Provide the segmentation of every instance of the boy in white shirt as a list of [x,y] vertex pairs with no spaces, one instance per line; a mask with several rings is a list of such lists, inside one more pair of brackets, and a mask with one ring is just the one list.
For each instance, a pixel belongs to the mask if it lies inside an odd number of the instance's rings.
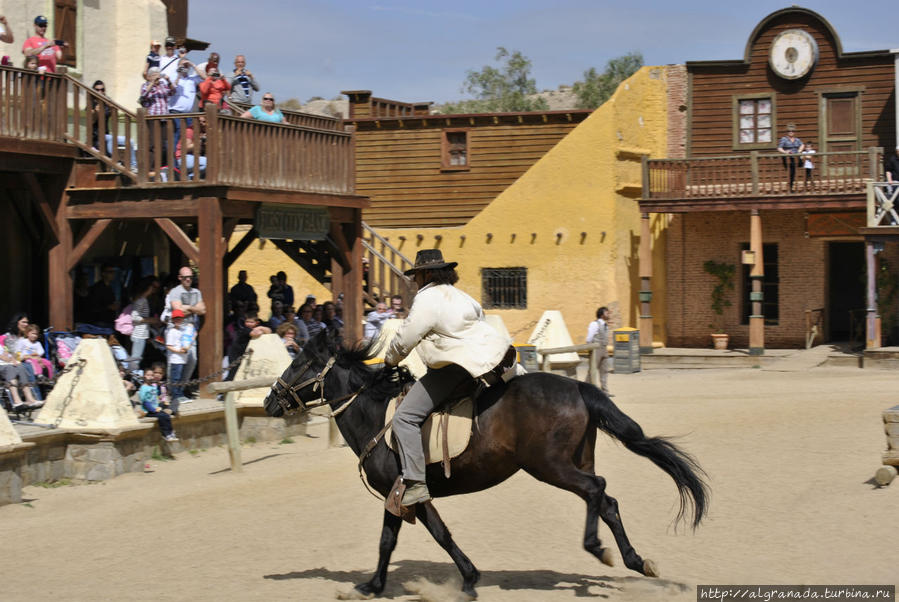
[[190,345],[184,346],[185,340],[191,341],[190,337],[185,339],[186,330],[184,312],[178,308],[171,311],[171,318],[173,325],[166,333],[166,343],[168,367],[168,376],[171,389],[171,409],[177,414],[179,405],[184,399],[183,391],[180,383],[187,360]]

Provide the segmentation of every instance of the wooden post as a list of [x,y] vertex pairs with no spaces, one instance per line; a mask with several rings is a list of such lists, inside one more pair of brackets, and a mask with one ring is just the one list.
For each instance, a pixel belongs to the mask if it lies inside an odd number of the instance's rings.
[[239,427],[233,393],[225,394],[225,401],[224,410],[230,462],[232,472],[238,473],[242,472],[242,467],[241,448],[239,438]]
[[650,220],[649,213],[641,213],[641,229],[639,253],[639,273],[641,284],[639,295],[641,309],[639,322],[640,354],[653,354],[653,331],[654,325],[651,310],[652,293],[651,289],[652,267],[652,248]]
[[762,226],[759,210],[752,209],[750,220],[750,248],[754,252],[755,262],[752,267],[750,274],[752,284],[750,298],[752,309],[749,327],[749,349],[750,355],[764,355],[764,330],[763,297],[764,264],[763,251]]
[[867,274],[866,305],[866,348],[879,348],[881,344],[880,330],[878,326],[876,283],[876,259],[873,241],[866,241],[865,245],[866,253],[866,270]]
[[[60,330],[74,327],[74,313],[73,282],[69,275],[69,257],[72,251],[73,240],[71,228],[66,215],[68,197],[67,188],[62,193],[55,213],[55,217],[58,234],[58,243],[48,251],[48,287],[49,325]],[[69,179],[69,184],[73,184],[75,176],[74,166]]]
[[[589,355],[588,375],[587,382],[599,388],[601,385],[599,377],[598,362],[598,349],[591,349]],[[642,330],[641,335],[642,337]]]
[[198,363],[200,377],[205,377],[221,369],[223,353],[223,337],[222,324],[224,319],[223,310],[224,303],[221,263],[225,254],[224,241],[222,234],[223,220],[220,199],[213,197],[198,198],[199,266],[199,274],[200,288],[207,310],[202,327],[199,332]]
[[362,335],[363,298],[362,257],[363,256],[361,210],[355,209],[352,222],[336,224],[341,231],[348,247],[344,255],[350,267],[346,269],[336,261],[332,261],[332,292],[344,292],[343,309],[344,333],[345,340],[350,343],[360,340]]

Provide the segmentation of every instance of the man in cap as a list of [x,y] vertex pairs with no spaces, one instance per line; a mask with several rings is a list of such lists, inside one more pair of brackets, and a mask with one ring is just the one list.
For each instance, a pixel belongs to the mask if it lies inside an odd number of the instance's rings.
[[53,41],[44,37],[48,25],[48,21],[46,17],[39,15],[34,20],[34,27],[35,35],[27,39],[23,44],[22,51],[25,57],[38,56],[39,66],[44,68],[46,72],[55,73],[56,65],[58,61],[62,59],[62,48]]
[[415,383],[398,407],[392,421],[393,432],[399,444],[403,481],[407,487],[401,503],[407,507],[429,500],[430,496],[425,480],[425,461],[420,427],[432,412],[456,395],[469,394],[475,390],[477,378],[490,372],[504,360],[512,341],[488,324],[480,304],[467,294],[453,286],[458,280],[454,262],[445,262],[439,249],[418,250],[413,268],[404,273],[413,277],[419,288],[408,315],[387,347],[384,361],[387,366],[397,366],[415,347],[428,369],[426,374]]
[[164,42],[165,50],[165,54],[160,57],[160,62],[159,67],[161,73],[167,76],[170,81],[174,82],[177,78],[177,71],[180,60],[186,53],[182,48],[176,54],[176,42],[174,37],[167,37]]

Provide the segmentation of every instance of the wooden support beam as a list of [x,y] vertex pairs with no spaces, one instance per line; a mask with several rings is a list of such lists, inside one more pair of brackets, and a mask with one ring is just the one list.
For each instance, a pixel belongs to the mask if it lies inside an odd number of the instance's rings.
[[190,260],[196,264],[199,264],[199,250],[194,243],[181,228],[170,219],[166,218],[156,218],[154,220],[157,224]]
[[[54,217],[59,235],[57,244],[51,247],[48,253],[48,289],[49,325],[59,330],[66,330],[74,327],[74,313],[73,280],[69,274],[70,270],[69,263],[72,252],[73,239],[71,227],[65,216],[65,212],[68,196],[64,188]],[[69,184],[74,180],[74,169],[70,175]]]
[[199,333],[198,362],[200,376],[205,377],[221,369],[223,353],[223,330],[221,326],[224,318],[224,285],[221,261],[224,254],[224,240],[222,236],[222,216],[219,198],[205,197],[198,200],[198,227],[200,244],[198,260],[200,288],[207,310],[202,328]]
[[74,247],[68,256],[66,266],[67,271],[73,269],[93,244],[105,230],[112,221],[111,219],[100,219],[91,225],[89,229]]
[[233,264],[252,243],[254,241],[258,238],[258,232],[253,228],[248,231],[234,247],[226,253],[223,260],[223,264],[226,269],[230,268]]
[[751,297],[750,301],[752,310],[749,319],[749,349],[750,355],[764,355],[763,279],[764,275],[763,241],[761,217],[759,210],[752,210],[750,217],[750,249],[754,252],[755,260],[750,272],[751,286]]
[[125,219],[153,219],[161,217],[173,218],[178,217],[193,217],[197,216],[196,201],[187,199],[183,200],[122,201],[111,202],[101,202],[73,205],[67,207],[67,217],[71,219],[95,219],[102,218]]
[[[346,257],[350,268],[343,268],[340,276],[342,280],[341,289],[344,294],[343,310],[344,328],[344,336],[346,341],[351,344],[361,339],[362,335],[363,305],[363,296],[362,259],[363,255],[361,210],[357,210],[354,223],[342,225],[343,235],[349,252]],[[336,281],[338,274],[332,273],[332,279]]]
[[28,190],[30,191],[32,200],[36,205],[45,223],[53,235],[54,240],[51,242],[54,244],[59,241],[59,230],[56,223],[56,217],[48,201],[43,189],[34,173],[26,172],[21,175]]
[[223,225],[223,236],[227,244],[230,239],[232,235],[234,230],[239,223],[240,219],[239,218],[229,217],[224,220]]
[[652,273],[652,254],[650,218],[649,213],[642,213],[641,218],[641,229],[639,253],[639,274],[641,282],[639,296],[640,304],[639,333],[641,354],[653,354],[653,335],[654,325],[651,307],[652,291],[651,287]]

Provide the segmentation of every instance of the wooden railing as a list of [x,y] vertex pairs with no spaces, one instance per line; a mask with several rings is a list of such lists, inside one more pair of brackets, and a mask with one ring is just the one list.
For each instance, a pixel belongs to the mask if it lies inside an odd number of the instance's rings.
[[77,146],[83,151],[98,159],[109,167],[121,173],[133,181],[137,181],[137,166],[133,160],[136,148],[136,115],[105,96],[98,93],[91,88],[72,78],[66,78],[70,85],[70,94],[68,98],[71,104],[71,113],[66,132],[66,140]]
[[67,119],[67,106],[66,99],[67,81],[65,77],[57,74],[44,74],[34,71],[0,66],[0,135],[4,136],[41,141],[63,142]]
[[[863,151],[819,153],[809,156],[815,165],[807,181],[803,163],[804,155],[784,155],[780,153],[760,153],[756,151],[740,155],[683,159],[644,159],[643,199],[684,199],[758,197],[777,197],[795,194],[811,195],[862,194],[866,192],[866,181],[881,179],[883,148],[873,147]],[[795,169],[794,181],[791,188],[789,174],[791,162]]]
[[389,302],[389,298],[394,295],[402,295],[404,303],[410,303],[415,291],[415,285],[411,280],[404,276],[403,272],[413,267],[413,263],[388,241],[379,235],[363,221],[363,261],[367,263],[368,267],[365,278],[364,291],[364,298],[369,305],[374,306],[379,301]]
[[[343,131],[343,126],[339,118],[280,108],[281,111],[287,123],[294,125],[326,130]],[[240,116],[246,111],[252,108],[253,105],[226,101],[226,103],[235,116]]]
[[899,226],[899,183],[875,182],[867,182],[867,227]]
[[[248,186],[333,194],[352,194],[355,188],[352,134],[284,124],[269,123],[220,114],[210,105],[205,113],[149,116],[138,110],[138,182],[181,185],[188,181],[219,185]],[[191,122],[198,128],[204,119],[206,123],[205,145],[201,134],[194,134],[195,158],[177,158],[176,130],[180,131],[180,139],[185,146],[185,131]]]

